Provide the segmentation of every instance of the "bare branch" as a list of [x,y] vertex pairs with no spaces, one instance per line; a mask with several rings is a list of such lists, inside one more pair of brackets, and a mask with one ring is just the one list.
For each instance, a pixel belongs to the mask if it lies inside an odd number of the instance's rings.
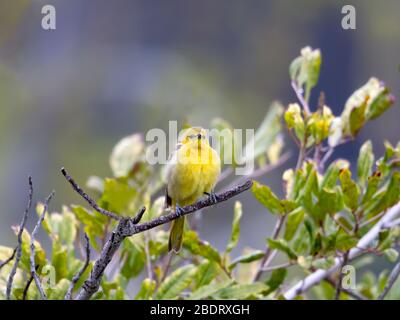
[[112,212],[106,210],[99,207],[97,203],[86,193],[83,190],[74,180],[63,167],[61,170],[62,173],[71,185],[74,190],[84,199],[85,199],[88,204],[95,210],[100,213],[104,215],[112,218],[116,220],[120,220],[121,218],[122,217]]
[[99,289],[102,277],[106,268],[116,252],[125,238],[154,228],[161,225],[165,224],[185,215],[192,213],[206,207],[208,207],[227,200],[251,188],[252,184],[251,179],[243,184],[231,189],[216,195],[216,203],[210,198],[206,198],[199,201],[192,205],[183,207],[181,211],[169,213],[169,214],[158,217],[150,221],[138,224],[146,209],[145,207],[141,208],[138,213],[134,218],[122,217],[114,230],[102,249],[100,256],[96,261],[89,277],[84,283],[77,295],[75,299],[78,300],[86,300],[91,298]]
[[71,300],[72,298],[72,294],[74,287],[81,277],[87,268],[89,264],[90,260],[90,247],[89,238],[87,234],[85,233],[84,235],[86,243],[86,249],[85,262],[81,269],[73,277],[70,285],[65,296],[65,300]]
[[385,297],[389,292],[396,281],[400,275],[400,262],[396,264],[389,277],[388,281],[381,294],[379,295],[378,300],[383,300]]
[[[368,247],[370,243],[374,241],[382,229],[384,229],[387,224],[390,223],[398,217],[400,213],[400,203],[388,210],[384,216],[361,238],[357,244],[357,246],[350,250],[348,260],[350,261],[355,258],[360,254],[364,252]],[[311,274],[301,281],[300,281],[288,290],[286,292],[284,295],[285,299],[289,300],[294,298],[298,295],[316,285],[321,281],[329,276],[333,273],[337,271],[341,264],[342,260],[341,258],[336,258],[333,266],[329,269],[325,270],[321,269],[317,270]]]
[[47,213],[49,203],[53,196],[54,194],[54,190],[47,198],[44,205],[43,210],[43,211],[34,228],[31,235],[30,246],[30,263],[31,275],[34,279],[36,285],[43,300],[47,299],[46,295],[43,289],[41,284],[40,279],[36,271],[35,256],[35,240],[36,236],[45,217],[46,211]]
[[16,258],[8,279],[7,283],[6,296],[9,301],[11,298],[11,293],[14,277],[16,273],[18,266],[20,260],[22,255],[22,237],[23,231],[25,228],[26,223],[31,206],[32,202],[33,192],[33,187],[32,178],[33,177],[29,176],[28,181],[29,186],[28,201],[22,220],[19,226],[19,228],[17,238],[17,246],[14,252],[15,252]]

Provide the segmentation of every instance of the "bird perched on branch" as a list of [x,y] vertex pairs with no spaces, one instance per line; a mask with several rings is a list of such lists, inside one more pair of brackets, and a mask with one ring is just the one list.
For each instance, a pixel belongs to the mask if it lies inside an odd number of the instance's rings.
[[[215,203],[217,200],[213,190],[221,171],[220,158],[217,152],[210,146],[205,129],[198,127],[193,127],[185,130],[178,143],[176,149],[170,157],[167,167],[167,182],[165,199],[166,205],[177,212],[181,211],[183,207],[195,203],[198,199],[204,195],[208,195]],[[178,253],[182,245],[185,218],[184,216],[172,221],[171,229],[169,239],[169,250]]]

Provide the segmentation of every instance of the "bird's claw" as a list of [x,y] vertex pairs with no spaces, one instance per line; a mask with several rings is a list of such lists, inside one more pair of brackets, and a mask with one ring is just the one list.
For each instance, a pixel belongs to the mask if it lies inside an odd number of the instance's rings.
[[205,192],[205,193],[209,198],[213,204],[216,204],[218,202],[218,198],[216,194],[217,193],[212,192],[208,193],[209,192]]
[[176,204],[175,209],[176,214],[180,216],[181,215],[184,213],[184,210],[181,206],[177,205]]

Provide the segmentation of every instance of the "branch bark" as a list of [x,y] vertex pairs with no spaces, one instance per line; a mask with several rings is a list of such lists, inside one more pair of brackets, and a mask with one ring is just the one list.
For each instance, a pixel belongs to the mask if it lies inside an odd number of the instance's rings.
[[[32,202],[33,192],[33,185],[31,176],[29,176],[28,181],[29,186],[28,201],[22,220],[19,227],[17,238],[17,246],[14,252],[16,257],[7,282],[6,294],[7,300],[11,300],[11,293],[14,277],[16,273],[18,266],[20,260],[22,255],[22,235],[25,228],[26,223],[31,206]],[[12,258],[15,255],[13,254]]]
[[89,238],[87,234],[85,233],[84,235],[86,243],[85,262],[81,269],[79,270],[77,274],[75,274],[73,278],[65,296],[65,300],[71,300],[74,287],[81,277],[87,268],[89,264],[90,260],[90,247]]
[[46,301],[47,297],[42,287],[41,282],[36,270],[35,257],[35,240],[36,236],[45,217],[46,211],[47,213],[49,203],[54,195],[54,190],[47,198],[44,205],[43,210],[43,211],[34,228],[31,235],[30,246],[30,263],[31,275],[33,278],[38,289],[42,299]]
[[[385,229],[387,224],[389,224],[397,218],[400,214],[400,203],[391,208],[387,212],[369,231],[369,232],[362,237],[354,248],[350,250],[348,258],[349,262],[363,252],[363,250],[367,249],[370,243],[373,242],[378,235],[381,230]],[[319,269],[296,284],[284,293],[285,299],[289,300],[293,299],[298,295],[308,290],[315,285],[316,285],[336,271],[340,266],[343,260],[342,258],[336,258],[335,261],[334,266],[329,269],[325,270]]]
[[[181,211],[170,213],[153,219],[147,222],[139,223],[146,209],[145,207],[141,208],[134,218],[117,216],[115,213],[107,211],[106,215],[111,217],[115,216],[119,221],[116,227],[102,249],[100,256],[96,261],[89,277],[80,289],[75,299],[78,300],[86,300],[91,298],[99,289],[102,277],[106,268],[116,252],[125,238],[154,228],[172,221],[183,216],[190,214],[199,210],[225,201],[251,188],[253,182],[249,180],[244,183],[224,192],[217,194],[214,201],[210,198],[206,198],[199,201],[192,205],[183,207]],[[104,209],[101,209],[77,184],[64,168],[60,171],[70,183],[75,191],[79,194],[97,211],[103,214]]]

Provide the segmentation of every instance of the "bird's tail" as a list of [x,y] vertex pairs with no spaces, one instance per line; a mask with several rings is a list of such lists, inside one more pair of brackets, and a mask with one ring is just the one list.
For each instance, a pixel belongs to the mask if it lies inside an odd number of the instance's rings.
[[173,250],[175,252],[173,253],[178,253],[180,250],[182,246],[183,233],[184,231],[185,217],[181,217],[172,221],[171,228],[168,245],[169,251]]

